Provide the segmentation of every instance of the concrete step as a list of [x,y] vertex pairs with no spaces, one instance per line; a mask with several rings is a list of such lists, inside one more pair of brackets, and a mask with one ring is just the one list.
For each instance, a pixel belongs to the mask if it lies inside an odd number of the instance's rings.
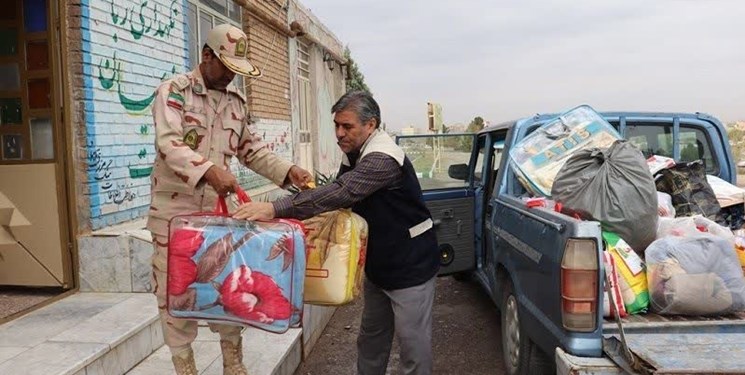
[[[291,329],[283,334],[275,334],[252,328],[247,328],[243,334],[243,346],[244,362],[250,375],[292,375],[301,362],[302,356],[302,329]],[[210,375],[223,375],[221,351],[219,341],[219,335],[210,331],[209,328],[200,326],[196,341],[192,345],[199,374]],[[171,360],[170,350],[165,345],[126,374],[128,375],[152,375],[175,374]]]
[[[100,293],[85,292],[72,295],[0,326],[0,375],[157,375],[174,373],[168,348],[163,345],[162,329],[158,318],[155,297],[149,293]],[[304,356],[308,354],[333,314],[335,308],[305,305],[303,329],[291,329],[283,334],[275,334],[248,327],[244,332],[244,361],[251,375],[292,375]],[[200,374],[217,375],[222,374],[222,357],[219,344],[219,335],[211,332],[207,326],[200,323],[199,334],[193,346]]]
[[19,375],[115,375],[125,373],[162,346],[163,339],[154,296],[148,293],[79,293],[68,297],[0,326],[0,374]]

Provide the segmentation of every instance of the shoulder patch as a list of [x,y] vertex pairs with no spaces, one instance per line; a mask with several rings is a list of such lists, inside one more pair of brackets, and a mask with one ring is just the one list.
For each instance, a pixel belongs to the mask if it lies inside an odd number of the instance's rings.
[[174,77],[172,81],[172,87],[177,89],[178,91],[182,91],[185,89],[190,86],[191,81],[186,74],[180,74],[175,76]]

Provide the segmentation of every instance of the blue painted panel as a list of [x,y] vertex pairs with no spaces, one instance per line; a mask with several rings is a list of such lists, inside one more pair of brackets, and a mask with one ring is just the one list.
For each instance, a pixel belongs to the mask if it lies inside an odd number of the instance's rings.
[[24,12],[24,18],[25,30],[27,33],[38,32],[42,32],[47,30],[47,11],[46,0],[23,0]]

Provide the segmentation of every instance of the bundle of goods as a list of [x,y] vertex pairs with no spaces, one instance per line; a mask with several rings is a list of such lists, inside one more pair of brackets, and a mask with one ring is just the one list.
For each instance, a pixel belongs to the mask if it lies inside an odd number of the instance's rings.
[[556,175],[569,157],[578,150],[589,148],[607,148],[615,141],[621,138],[615,129],[601,116],[590,107],[585,105],[575,108],[547,122],[510,149],[511,166],[526,189],[535,195],[550,196]]
[[[304,274],[305,270],[305,242],[302,223],[293,220],[251,221],[233,219],[228,216],[225,200],[220,198],[220,208],[214,213],[201,213],[173,217],[169,226],[167,301],[167,308],[170,315],[177,318],[203,320],[228,324],[249,325],[273,332],[281,333],[301,322]],[[239,198],[245,202],[248,198],[243,191],[238,191]]]
[[745,203],[745,190],[730,183],[716,176],[708,175],[707,174],[706,179],[714,192],[717,200],[721,207],[725,207]]
[[745,190],[729,183],[716,176],[706,175],[707,180],[715,194],[717,200],[722,209],[722,214],[726,225],[735,230],[742,229],[745,225]]
[[606,252],[612,256],[614,260],[616,269],[620,275],[619,280],[620,289],[625,310],[630,314],[637,314],[646,312],[649,304],[649,297],[645,265],[641,258],[621,239],[616,234],[608,232],[603,232],[603,238],[606,244]]
[[304,301],[309,304],[322,305],[340,305],[351,302],[359,295],[364,272],[364,267],[368,234],[367,223],[363,218],[347,209],[327,212],[304,221],[306,232],[306,246],[308,250],[308,256],[305,276]]
[[725,314],[745,309],[745,280],[736,255],[729,240],[709,234],[702,233],[694,236],[684,237],[669,236],[656,240],[646,249],[647,275],[651,300],[650,305],[653,311],[662,314],[699,315]]
[[563,204],[564,211],[584,219],[599,221],[604,230],[615,233],[622,238],[637,252],[642,253],[651,242],[655,240],[658,215],[657,193],[654,182],[643,155],[636,147],[624,140],[617,140],[607,148],[589,148],[578,151],[569,158],[558,173],[552,189],[552,197]]
[[663,169],[658,173],[655,181],[657,190],[669,194],[672,198],[673,205],[677,216],[688,216],[700,214],[721,224],[725,222],[721,212],[721,208],[714,192],[708,182],[703,162],[699,160],[694,162],[679,164],[669,168]]

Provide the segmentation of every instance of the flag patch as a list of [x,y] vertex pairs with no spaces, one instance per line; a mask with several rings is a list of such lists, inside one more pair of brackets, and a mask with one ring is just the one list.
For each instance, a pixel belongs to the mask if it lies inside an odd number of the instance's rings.
[[183,96],[175,92],[170,92],[167,99],[167,105],[170,107],[177,108],[175,109],[181,110],[185,102]]

